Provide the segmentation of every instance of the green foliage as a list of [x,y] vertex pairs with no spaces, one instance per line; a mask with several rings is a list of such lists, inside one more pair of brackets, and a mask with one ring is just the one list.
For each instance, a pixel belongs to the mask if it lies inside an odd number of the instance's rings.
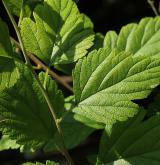
[[[3,119],[0,125],[2,130],[4,134],[10,135],[10,138],[17,140],[17,143],[28,146],[32,148],[38,148],[46,145],[51,138],[53,137],[56,130],[54,123],[50,114],[48,110],[48,107],[43,97],[37,84],[33,79],[31,74],[26,67],[20,66],[19,70],[21,74],[21,77],[15,85],[11,89],[7,89],[0,93],[0,113]],[[51,98],[52,98],[54,107],[59,117],[64,111],[63,106],[63,97],[60,91],[59,92],[55,83],[49,79],[47,83],[47,89]],[[43,81],[45,75],[40,73],[39,78]],[[55,103],[59,102],[60,104]]]
[[19,16],[20,14],[21,7],[22,3],[23,0],[5,0],[8,7],[14,15]]
[[75,68],[74,75],[74,89],[77,106],[74,110],[74,112],[90,119],[94,121],[106,124],[110,124],[115,122],[117,120],[121,121],[125,120],[129,117],[133,117],[138,111],[139,107],[134,103],[130,100],[142,99],[147,97],[150,93],[152,89],[159,85],[160,81],[160,60],[151,58],[146,56],[141,56],[135,57],[130,54],[125,52],[117,53],[117,51],[112,51],[109,49],[100,49],[99,51],[95,51],[91,52],[88,56],[80,60],[77,64]]
[[11,43],[9,38],[9,34],[7,25],[4,22],[0,20],[0,53],[0,91],[6,88],[10,87],[14,85],[19,76],[18,69],[17,71],[16,65],[12,58],[14,58],[14,54]]
[[[41,149],[45,152],[61,152],[72,165],[67,149],[72,149],[81,144],[85,145],[84,141],[97,129],[102,129],[103,133],[100,142],[98,154],[92,153],[88,158],[89,162],[98,165],[160,165],[160,145],[159,141],[160,137],[159,94],[157,95],[149,106],[145,105],[147,111],[139,103],[141,99],[147,98],[154,89],[158,92],[157,87],[160,83],[160,17],[142,19],[139,24],[134,23],[124,26],[120,31],[119,35],[113,31],[109,31],[104,37],[100,32],[94,35],[92,21],[85,15],[80,13],[76,4],[77,0],[27,0],[21,1],[17,0],[11,1],[9,0],[5,2],[10,10],[8,12],[13,24],[13,19],[10,12],[19,17],[19,27],[15,27],[16,33],[20,28],[19,43],[10,37],[7,25],[0,19],[0,129],[2,132],[2,137],[0,141],[0,150],[15,149],[34,151]],[[61,74],[66,73],[72,81],[71,75],[73,70],[73,93],[66,92],[64,88],[55,82],[56,80],[65,86],[69,84],[65,78],[53,73],[55,69],[59,70]],[[60,164],[46,160],[46,165],[58,165]],[[24,163],[24,165],[45,165],[42,163]],[[34,67],[32,62],[38,66]]]
[[11,149],[15,149],[19,148],[19,146],[16,142],[15,140],[11,140],[8,136],[5,135],[1,137],[3,138],[0,139],[0,151]]
[[160,37],[159,39],[160,31],[160,17],[158,16],[159,17],[151,18],[150,17],[142,19],[139,24],[132,23],[125,26],[121,28],[119,35],[118,35],[113,31],[108,32],[105,37],[104,42],[104,47],[116,48],[117,50],[122,51],[126,51],[138,56],[138,55],[142,55],[155,56],[159,57],[160,53],[160,46],[159,48],[160,42]]
[[126,122],[122,122],[116,123],[113,127],[107,126],[103,134],[100,145],[100,149],[98,157],[100,162],[96,164],[98,165],[103,164],[109,165],[113,164],[118,165],[122,164],[127,165],[134,165],[143,164],[148,165],[153,164],[158,165],[160,162],[159,154],[160,152],[159,137],[160,139],[160,116],[158,115],[151,118],[146,121],[142,121],[144,117],[144,113],[143,111],[140,113],[135,117]]
[[7,25],[1,20],[0,21],[0,37],[1,35],[0,40],[0,57],[3,56],[1,57],[5,57],[12,58],[13,56],[13,52],[11,43],[9,37],[9,33]]
[[[7,89],[0,93],[0,112],[2,119],[0,126],[3,133],[9,135],[11,139],[16,140],[18,144],[22,145],[26,148],[32,148],[34,149],[43,148],[48,151],[48,150],[52,151],[57,149],[55,142],[60,144],[59,137],[58,133],[51,115],[39,88],[38,85],[32,77],[31,73],[29,72],[27,68],[20,66],[19,72],[21,73],[21,77],[13,88]],[[74,120],[70,112],[64,119],[62,123],[62,128],[64,135],[65,141],[67,148],[72,148],[79,144],[83,140],[90,134],[93,130]],[[58,90],[56,85],[54,81],[48,78],[46,89],[52,101],[53,107],[57,114],[58,118],[61,118],[64,113],[64,101],[62,93]],[[43,82],[45,78],[43,73],[40,73],[39,76],[40,80]],[[75,130],[81,129],[83,131],[80,136]],[[72,135],[72,137],[69,136]]]
[[[39,3],[41,3],[44,1],[42,0],[5,0],[7,5],[13,14],[17,16],[21,16],[20,15],[24,17],[26,16],[30,16],[32,11],[33,11],[34,7]],[[21,13],[21,9],[23,9],[22,11]]]
[[40,163],[39,162],[33,163],[25,163],[22,165],[61,165],[58,163],[56,163],[52,161],[46,161],[46,164]]
[[93,44],[92,42],[94,38],[92,28],[92,24],[89,19],[84,14],[80,14],[75,3],[71,0],[63,0],[59,1],[55,0],[45,0],[43,5],[38,5],[35,9],[33,14],[34,18],[34,21],[29,18],[24,18],[21,24],[21,34],[23,38],[24,44],[26,48],[29,52],[33,53],[46,63],[48,65],[56,64],[71,63],[76,61],[80,58],[86,55],[87,51]]

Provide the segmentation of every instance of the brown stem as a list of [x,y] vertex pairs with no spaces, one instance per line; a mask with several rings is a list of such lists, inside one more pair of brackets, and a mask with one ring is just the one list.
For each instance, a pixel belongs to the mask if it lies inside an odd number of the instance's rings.
[[151,7],[153,11],[156,16],[159,16],[159,12],[158,14],[156,7],[155,9],[154,0],[147,0],[148,3]]
[[[66,80],[64,79],[51,70],[50,68],[40,61],[37,57],[32,54],[27,52],[28,57],[39,67],[43,69],[46,73],[47,70],[49,75],[50,75],[61,84],[65,87],[71,92],[73,93],[73,89],[72,88],[67,82],[68,81],[64,81]],[[11,40],[16,44],[18,48],[21,48],[19,43],[13,38],[11,36]]]

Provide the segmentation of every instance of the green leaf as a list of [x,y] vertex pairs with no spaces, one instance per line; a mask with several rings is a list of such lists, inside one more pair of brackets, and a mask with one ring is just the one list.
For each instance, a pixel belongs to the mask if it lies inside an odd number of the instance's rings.
[[74,88],[75,96],[77,107],[75,107],[73,111],[78,114],[96,122],[101,123],[108,124],[113,123],[117,120],[122,121],[126,120],[128,117],[132,117],[138,112],[139,106],[131,101],[133,100],[146,98],[150,93],[160,82],[160,60],[151,58],[147,56],[134,56],[128,53],[124,52],[118,53],[109,49],[100,49],[99,51],[95,51],[91,52],[88,56],[80,60],[76,65],[74,73]]
[[104,41],[104,36],[100,33],[96,33],[95,36],[94,44],[91,48],[91,50],[96,50],[94,49],[98,50],[98,49],[103,47]]
[[11,149],[18,149],[20,147],[16,142],[15,140],[11,140],[8,136],[5,135],[1,137],[3,138],[0,139],[0,151]]
[[10,40],[9,35],[8,27],[7,26],[4,22],[0,20],[0,53],[0,91],[1,91],[6,88],[13,86],[19,77],[19,75],[18,71],[16,67],[16,65],[13,59],[10,58],[14,58],[15,55],[14,54]]
[[158,57],[160,54],[160,17],[151,18],[149,17],[141,20],[139,24],[132,23],[127,25],[123,27],[122,28],[118,36],[117,35],[115,32],[111,31],[106,34],[104,41],[104,47],[115,48],[120,51],[127,51],[134,54],[135,56],[137,55],[141,55],[156,56]]
[[4,0],[7,2],[5,2],[10,10],[12,14],[13,14],[19,17],[20,15],[21,13],[22,15],[21,11],[22,3],[23,5],[23,17],[28,16],[30,16],[32,11],[33,11],[34,7],[39,3],[43,2],[43,0]]
[[[26,67],[19,66],[19,72],[21,73],[21,77],[14,86],[13,88],[7,89],[0,93],[0,115],[2,119],[0,123],[0,128],[3,132],[4,135],[9,135],[11,139],[16,140],[17,144],[24,145],[25,148],[31,148],[35,149],[44,147],[48,142],[49,140],[53,138],[57,130],[48,108],[48,106],[43,96],[42,95],[37,82],[33,79],[31,74]],[[58,117],[61,117],[64,111],[64,104],[63,97],[62,93],[58,90],[56,85],[54,81],[49,77],[46,85],[49,96],[52,101],[53,106]],[[38,76],[43,83],[44,80],[44,74],[42,73]]]
[[46,161],[46,163],[45,164],[37,162],[35,163],[28,163],[30,162],[27,163],[22,164],[24,165],[61,165],[58,163],[53,162],[55,161]]
[[[70,96],[65,99],[65,107],[67,111],[66,113],[67,113],[63,119],[61,125],[63,133],[65,145],[66,145],[67,149],[71,149],[75,147],[85,140],[92,132],[93,134],[94,129],[91,128],[86,126],[83,124],[77,121],[73,118],[73,113],[71,112],[74,106],[75,106],[74,97],[75,96]],[[58,132],[57,132],[54,137],[48,144],[45,148],[46,151],[50,151],[57,150],[56,147],[54,150],[53,148],[53,144],[56,143],[60,143],[59,140]],[[81,131],[76,131],[79,130]]]
[[21,20],[22,22],[23,18],[28,17],[32,17],[32,13],[34,9],[36,6],[36,5],[44,3],[43,2],[43,0],[23,0],[22,9],[22,10],[20,14],[20,20],[21,18],[20,22]]
[[93,31],[93,26],[89,18],[82,14],[80,14],[77,8],[76,3],[71,0],[45,0],[43,5],[38,5],[33,12],[34,20],[33,22],[30,18],[24,18],[21,24],[21,34],[26,48],[29,52],[33,53],[37,56],[48,65],[58,64],[71,63],[76,61],[80,58],[86,55],[87,51],[93,44],[92,42],[94,38]]
[[144,165],[149,165],[153,164],[154,165],[158,165],[160,164],[160,160],[159,156],[160,152],[160,145],[159,141],[160,137],[160,116],[158,115],[153,117],[146,121],[142,122],[142,121],[144,117],[144,112],[142,112],[139,114],[134,118],[126,122],[117,123],[112,127],[106,127],[101,140],[100,147],[99,156],[98,154],[99,163],[96,164],[99,165],[103,165],[101,164],[110,165],[114,164],[117,165],[139,165],[137,164]]
[[12,87],[17,81],[18,77],[19,79],[19,74],[18,69],[17,69],[15,64],[13,60],[5,57],[0,57],[0,91],[4,90],[6,88]]
[[5,2],[10,10],[14,15],[19,16],[21,8],[22,2],[24,0],[5,0]]
[[[91,128],[86,126],[79,122],[75,120],[74,121],[73,114],[69,113],[63,120],[61,125],[64,137],[64,139],[65,145],[67,149],[71,149],[75,147],[81,143],[92,133],[93,133],[94,129]],[[60,145],[59,137],[58,132],[57,132],[54,137],[54,138],[50,140],[44,149],[44,150],[48,152],[48,151],[52,151],[57,150],[55,143]],[[52,147],[54,146],[55,148]],[[78,130],[80,131],[77,131]]]
[[3,56],[1,57],[5,57],[12,58],[13,56],[13,51],[9,36],[9,33],[7,25],[1,20],[0,21],[0,37],[1,35],[0,40],[0,57]]

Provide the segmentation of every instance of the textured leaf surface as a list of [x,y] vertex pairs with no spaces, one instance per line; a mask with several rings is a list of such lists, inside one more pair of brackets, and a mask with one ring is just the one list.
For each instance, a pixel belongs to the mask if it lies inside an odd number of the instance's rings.
[[[20,73],[22,73],[21,79],[19,79],[17,83],[11,88],[4,91],[0,93],[0,115],[2,118],[0,125],[0,127],[4,134],[9,135],[11,139],[16,140],[18,144],[24,145],[27,148],[31,148],[36,149],[34,148],[44,147],[53,136],[56,131],[55,125],[53,120],[48,109],[48,107],[40,91],[39,87],[35,81],[32,77],[31,73],[24,67],[20,67]],[[47,90],[52,101],[53,105],[58,117],[60,117],[64,110],[63,105],[64,105],[63,101],[63,97],[61,93],[57,88],[56,84],[50,79],[48,79],[47,86]],[[45,80],[44,79],[44,75],[40,74],[41,81]]]
[[91,51],[96,49],[97,50],[100,48],[102,48],[104,43],[104,38],[103,34],[99,33],[96,33],[95,35],[94,44],[91,48]]
[[[86,139],[86,138],[95,130],[91,128],[86,126],[83,124],[77,121],[73,118],[73,113],[71,112],[73,108],[75,105],[74,96],[70,96],[65,99],[65,107],[68,112],[67,113],[64,118],[62,122],[62,128],[64,137],[64,141],[67,148],[70,149],[74,148],[75,147]],[[59,138],[58,133],[56,133],[54,138],[48,144],[45,149],[47,151],[53,151],[53,149],[52,145],[53,146],[56,140],[58,144],[59,142]],[[56,149],[56,148],[54,149],[55,151]]]
[[[64,119],[62,123],[62,128],[64,137],[64,141],[67,148],[70,149],[74,148],[75,147],[85,140],[85,139],[95,130],[91,128],[86,126],[81,123],[77,121],[73,118],[73,114],[68,114]],[[57,150],[56,148],[52,148],[57,146],[54,146],[55,143],[58,144],[60,143],[59,138],[58,132],[57,132],[54,137],[54,138],[50,140],[48,144],[45,148],[45,151],[50,151]]]
[[33,14],[34,18],[34,22],[30,18],[26,18],[22,21],[21,28],[21,32],[22,36],[25,46],[28,51],[33,53],[36,55],[48,65],[60,63],[71,63],[77,60],[82,57],[87,53],[87,49],[89,49],[93,44],[92,42],[94,38],[92,28],[92,24],[88,17],[84,15],[80,14],[77,8],[76,3],[71,0],[45,0],[43,5],[38,5],[35,9]]
[[134,118],[126,122],[117,123],[112,127],[106,127],[101,140],[99,156],[99,162],[101,162],[102,163],[97,163],[97,165],[103,164],[110,165],[114,165],[112,164],[119,165],[159,165],[160,163],[160,156],[159,158],[160,150],[160,145],[159,141],[160,137],[160,117],[159,115],[155,116],[144,122],[142,122],[142,120],[144,116],[143,112],[142,112]]
[[12,46],[10,41],[8,28],[6,24],[2,21],[0,19],[0,56],[9,57],[9,58],[13,57],[13,53]]
[[21,12],[22,15],[21,11],[22,1],[23,3],[23,16],[30,16],[31,12],[34,8],[36,4],[43,2],[43,0],[4,0],[7,2],[5,2],[9,8],[11,12],[15,15],[19,17]]
[[77,64],[75,68],[74,75],[74,88],[75,96],[77,107],[74,108],[74,112],[92,120],[98,122],[106,124],[115,122],[117,120],[123,121],[130,117],[134,116],[138,111],[139,106],[132,102],[131,100],[146,98],[150,93],[160,82],[160,60],[151,58],[146,56],[142,56],[134,57],[134,56],[124,52],[118,53],[109,49],[100,49],[98,52],[96,51],[91,52],[87,57],[80,60]]
[[5,0],[5,4],[6,3],[10,10],[14,15],[19,16],[21,8],[22,2],[22,0]]
[[27,163],[22,164],[24,165],[61,165],[58,163],[53,162],[55,161],[46,161],[46,163],[44,164],[39,162],[33,163],[28,163],[30,162]]
[[19,77],[19,73],[13,60],[5,57],[0,57],[0,91],[6,88],[12,87],[16,82]]
[[127,25],[123,27],[118,35],[113,31],[108,32],[105,37],[104,43],[104,47],[115,48],[120,51],[127,51],[134,54],[135,55],[140,55],[140,54],[144,55],[155,56],[159,56],[160,54],[160,17],[151,18],[149,17],[141,20],[139,24],[132,23]]
[[11,140],[9,137],[4,135],[4,137],[3,135],[1,139],[0,140],[0,151],[11,149],[16,149],[20,147],[16,142],[15,140]]
[[13,51],[9,36],[8,28],[6,24],[2,21],[0,20],[0,53],[0,91],[6,88],[13,86],[17,79],[18,79],[19,75],[18,70],[16,68],[14,60],[10,58],[14,57]]

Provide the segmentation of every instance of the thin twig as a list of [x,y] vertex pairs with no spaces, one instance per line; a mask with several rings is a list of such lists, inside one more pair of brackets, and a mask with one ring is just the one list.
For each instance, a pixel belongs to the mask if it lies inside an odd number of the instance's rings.
[[74,165],[74,163],[65,146],[63,134],[60,123],[59,124],[58,118],[56,114],[53,106],[51,102],[47,92],[46,91],[43,87],[43,86],[38,77],[30,62],[29,58],[24,47],[22,39],[17,25],[12,15],[8,9],[6,4],[5,4],[4,0],[2,0],[4,6],[13,25],[17,35],[21,48],[23,54],[26,62],[26,67],[27,65],[30,70],[32,74],[32,75],[37,82],[42,93],[47,103],[51,114],[56,125],[59,135],[62,146],[62,153],[65,157],[70,165]]
[[156,8],[155,9],[154,0],[147,0],[148,3],[151,7],[153,11],[156,16],[159,16],[159,14]]
[[[43,63],[35,56],[32,54],[27,52],[28,57],[39,67],[40,67],[46,72],[48,69],[48,74],[50,75],[57,81],[65,87],[71,92],[73,93],[73,88],[67,83],[68,82],[64,80],[66,79],[64,79],[58,75],[54,72],[48,67]],[[17,46],[17,47],[21,49],[20,45],[15,39],[11,37],[11,39]]]

